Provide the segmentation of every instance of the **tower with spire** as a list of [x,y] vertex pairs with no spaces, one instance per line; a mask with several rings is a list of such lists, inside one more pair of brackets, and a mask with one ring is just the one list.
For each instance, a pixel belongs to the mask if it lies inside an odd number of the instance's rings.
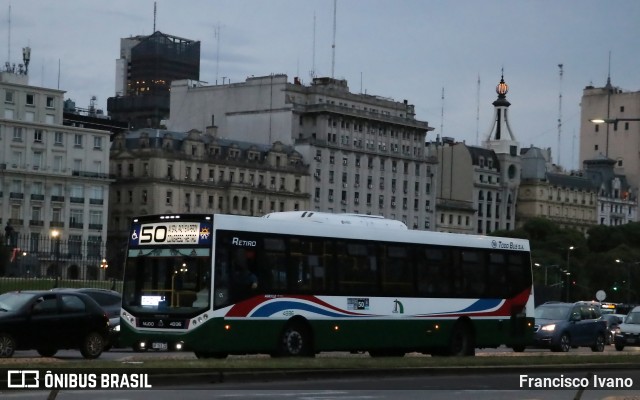
[[492,125],[483,143],[483,147],[494,151],[499,161],[500,167],[500,182],[501,190],[504,194],[505,202],[499,206],[503,212],[507,215],[507,219],[512,218],[515,220],[515,206],[518,189],[520,185],[521,175],[520,145],[515,136],[509,124],[508,109],[511,104],[506,98],[509,88],[504,79],[504,73],[502,70],[500,83],[496,86],[496,91],[498,98],[492,103],[494,107],[494,117],[492,121]]

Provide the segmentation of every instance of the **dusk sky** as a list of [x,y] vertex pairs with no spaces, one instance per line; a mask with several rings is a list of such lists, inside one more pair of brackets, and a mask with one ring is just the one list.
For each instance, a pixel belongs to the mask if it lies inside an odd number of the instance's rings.
[[[510,124],[521,146],[551,147],[554,159],[568,169],[578,169],[580,100],[585,85],[604,86],[610,70],[612,84],[626,91],[640,91],[640,1],[634,0],[519,0],[337,0],[334,58],[332,52],[334,0],[118,0],[102,1],[80,0],[49,1],[27,0],[0,0],[0,37],[2,61],[21,63],[23,46],[31,47],[30,80],[31,85],[62,89],[80,107],[87,108],[92,96],[97,96],[97,107],[106,110],[107,98],[115,95],[115,66],[122,38],[154,32],[154,2],[156,6],[155,29],[170,35],[201,41],[201,80],[211,84],[244,81],[247,77],[283,73],[309,83],[312,70],[317,77],[330,76],[347,80],[351,92],[376,95],[416,105],[417,118],[436,128],[428,137],[447,136],[474,145],[483,140],[490,128],[496,87],[504,68],[504,79],[509,86]],[[558,158],[558,118],[562,121],[560,149]],[[559,64],[563,64],[561,80]]]

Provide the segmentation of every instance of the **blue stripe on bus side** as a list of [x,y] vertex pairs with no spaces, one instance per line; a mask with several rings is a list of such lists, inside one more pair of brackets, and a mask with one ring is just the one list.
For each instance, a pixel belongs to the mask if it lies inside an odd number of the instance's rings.
[[[322,315],[334,317],[351,317],[355,315],[352,315],[339,313],[327,310],[314,305],[300,302],[288,301],[276,301],[261,306],[249,315],[251,317],[267,317],[279,312],[286,310],[296,310],[307,311]],[[364,316],[371,316],[369,315],[361,315]]]

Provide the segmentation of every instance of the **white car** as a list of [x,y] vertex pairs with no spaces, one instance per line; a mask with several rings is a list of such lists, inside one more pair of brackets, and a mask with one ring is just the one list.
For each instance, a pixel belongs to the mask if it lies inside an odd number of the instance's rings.
[[614,342],[616,350],[621,351],[623,350],[625,346],[640,346],[640,305],[631,310],[631,312],[627,315],[619,326],[619,330],[614,337]]

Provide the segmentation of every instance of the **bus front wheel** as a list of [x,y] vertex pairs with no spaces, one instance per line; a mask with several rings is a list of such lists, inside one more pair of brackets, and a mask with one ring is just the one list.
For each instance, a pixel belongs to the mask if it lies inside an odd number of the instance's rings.
[[314,354],[312,350],[311,335],[309,328],[304,324],[298,321],[287,324],[280,336],[276,355],[281,356],[295,357],[306,356],[313,356]]

